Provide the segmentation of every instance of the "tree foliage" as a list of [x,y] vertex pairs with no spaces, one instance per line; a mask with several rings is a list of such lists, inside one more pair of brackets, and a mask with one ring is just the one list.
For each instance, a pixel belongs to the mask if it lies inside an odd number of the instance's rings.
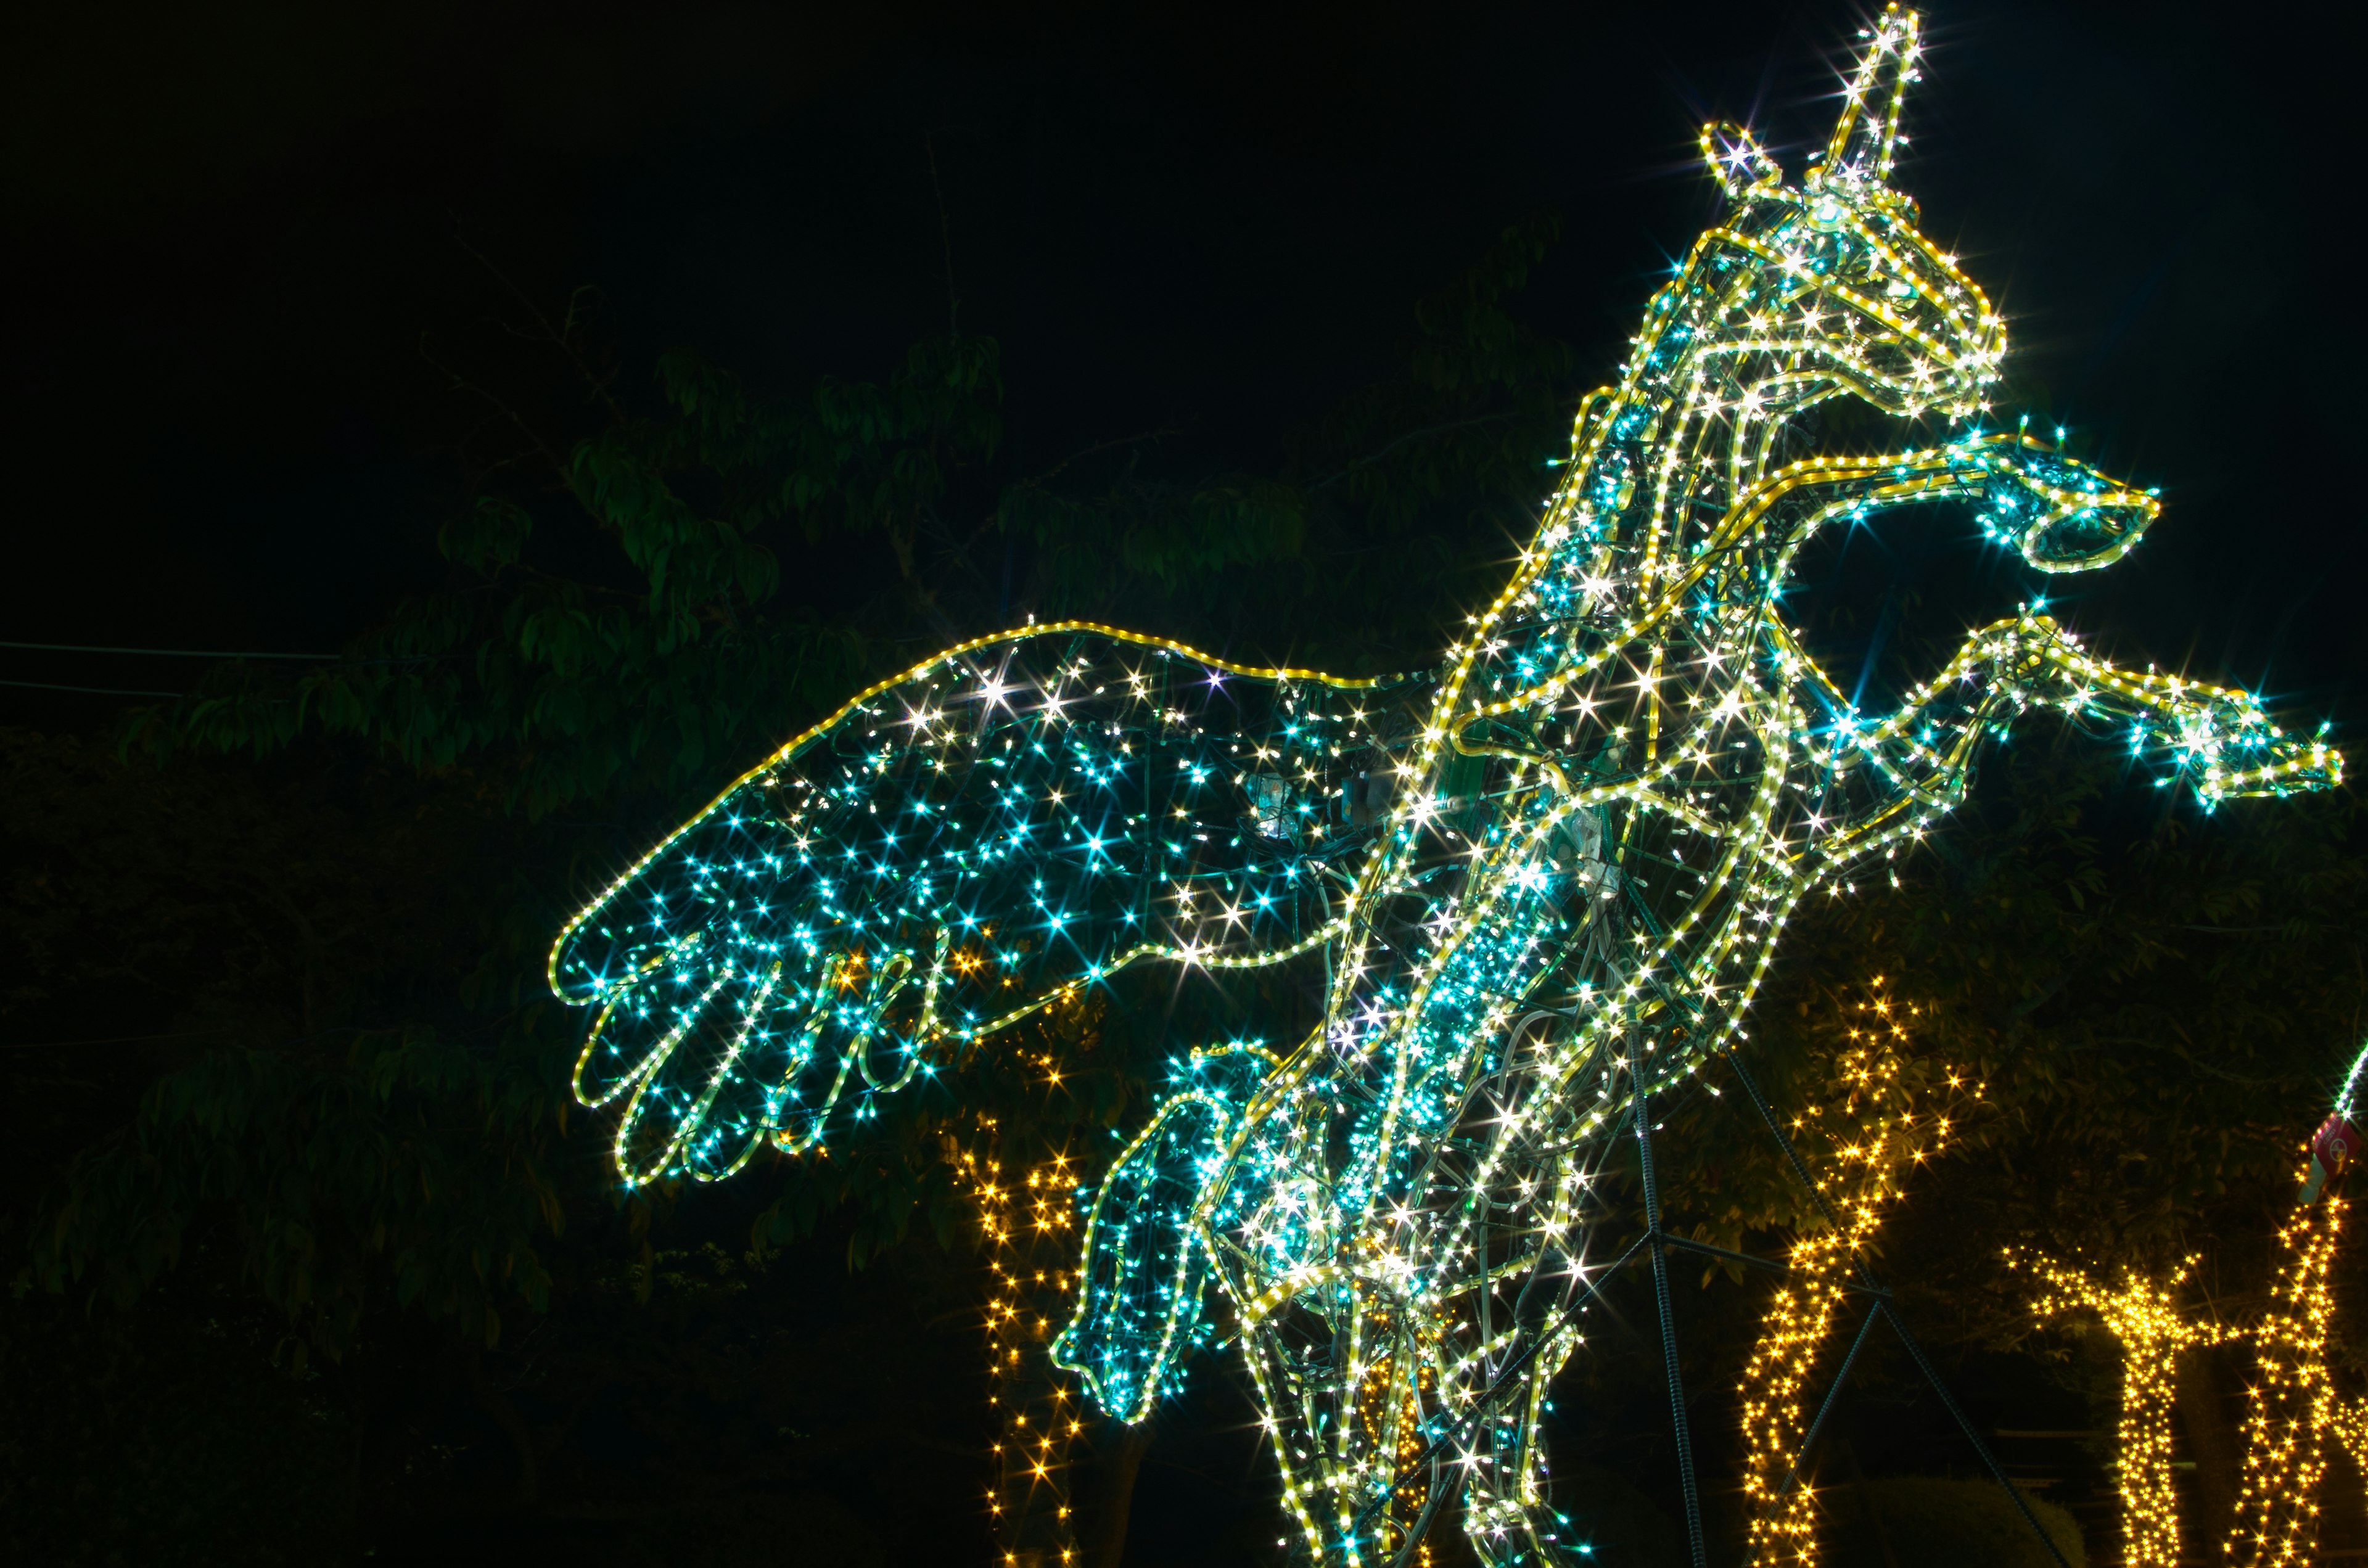
[[[103,773],[128,800],[102,821],[28,811],[13,824],[26,855],[53,861],[49,884],[126,887],[169,921],[171,869],[138,852],[161,815],[284,818],[267,835],[213,827],[245,880],[287,879],[290,853],[331,861],[338,947],[307,953],[301,1018],[269,1004],[269,983],[227,989],[219,1041],[157,1075],[125,1127],[83,1152],[39,1214],[35,1275],[130,1301],[183,1256],[194,1227],[221,1222],[240,1238],[245,1276],[324,1352],[339,1353],[379,1295],[488,1343],[551,1300],[550,1260],[572,1210],[609,1206],[593,1136],[573,1135],[563,1087],[576,1020],[541,994],[541,955],[567,903],[693,799],[871,678],[934,643],[1036,613],[1184,613],[1231,643],[1296,627],[1357,663],[1431,642],[1452,603],[1389,556],[1401,550],[1468,569],[1497,552],[1474,542],[1517,528],[1559,433],[1567,352],[1523,329],[1508,308],[1552,232],[1545,219],[1508,232],[1468,273],[1417,309],[1402,369],[1353,396],[1271,477],[1186,459],[1155,471],[1148,439],[1121,438],[1036,475],[1007,472],[998,346],[962,335],[924,337],[882,383],[822,378],[803,393],[762,394],[687,349],[662,357],[647,409],[626,409],[598,362],[581,296],[558,318],[527,311],[517,330],[548,350],[541,373],[577,387],[581,429],[517,415],[565,403],[456,371],[454,393],[498,411],[483,486],[437,532],[448,583],[404,602],[333,661],[296,672],[229,662],[182,701],[136,717],[126,768],[26,740],[17,760]],[[784,1166],[751,1233],[760,1246],[795,1239],[848,1209],[850,1261],[923,1227],[950,1236],[961,1208],[946,1148],[987,1128],[1011,1145],[1058,1146],[1117,1123],[1158,1070],[1176,1004],[1144,1020],[1116,994],[980,1056],[956,1096],[916,1096],[825,1160]],[[77,943],[32,900],[17,907],[21,938],[71,973]],[[799,574],[860,584],[852,600],[783,592]],[[324,915],[306,896],[258,890],[287,903],[302,946]],[[324,816],[313,802],[324,770],[342,809]],[[119,910],[114,924],[144,936],[145,913]]]
[[[7,1027],[27,1041],[132,1040],[58,1079],[39,1052],[15,1053],[31,1285],[129,1304],[181,1269],[267,1304],[285,1336],[283,1362],[447,1364],[532,1477],[558,1438],[532,1434],[481,1368],[551,1322],[779,1290],[779,1249],[820,1244],[858,1267],[919,1235],[951,1243],[970,1216],[956,1154],[988,1150],[1010,1170],[1059,1150],[1090,1172],[1183,1046],[1304,1021],[1317,992],[1288,969],[1217,983],[1136,974],[986,1042],[932,1090],[899,1096],[823,1159],[775,1162],[722,1190],[613,1190],[603,1128],[565,1098],[579,1018],[542,989],[544,947],[570,907],[715,788],[860,687],[955,639],[1071,615],[1164,631],[1238,657],[1369,672],[1423,661],[1500,579],[1568,438],[1572,355],[1523,324],[1516,301],[1556,233],[1548,216],[1508,228],[1470,267],[1412,309],[1393,362],[1256,464],[1182,427],[1107,434],[1041,471],[1015,465],[998,345],[952,333],[924,336],[885,379],[764,392],[688,349],[663,356],[634,396],[595,341],[585,295],[553,317],[517,304],[508,335],[540,347],[533,365],[449,353],[454,398],[488,415],[466,459],[479,481],[434,535],[443,579],[315,666],[225,663],[188,699],[138,714],[119,751],[48,736],[0,737]],[[2241,1312],[2306,1124],[2360,1025],[2367,877],[2351,798],[2235,806],[2210,821],[2133,786],[2083,737],[2037,735],[1996,760],[1975,802],[1924,850],[1800,919],[1747,1047],[1782,1116],[1822,1092],[1848,1006],[1874,975],[1916,1013],[1914,1072],[1976,1074],[1995,1109],[1917,1183],[1886,1243],[1948,1338],[2011,1346],[2030,1329],[1991,1263],[2013,1239],[2153,1263],[2209,1250],[2225,1310]],[[1667,1105],[1671,1223],[1730,1248],[1770,1250],[1816,1220],[1742,1096]],[[764,1405],[785,1453],[836,1452],[795,1400]],[[907,1446],[930,1419],[905,1403],[845,1442]],[[1730,1339],[1748,1335],[1748,1291],[1716,1267]],[[353,1419],[402,1402],[358,1380]]]

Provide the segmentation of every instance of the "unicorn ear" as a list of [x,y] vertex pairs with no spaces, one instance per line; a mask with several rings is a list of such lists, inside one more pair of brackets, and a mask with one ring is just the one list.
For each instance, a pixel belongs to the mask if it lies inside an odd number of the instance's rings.
[[1775,160],[1760,146],[1748,130],[1723,120],[1704,126],[1699,140],[1705,163],[1731,200],[1739,200],[1753,190],[1781,186],[1784,172]]
[[1887,182],[1893,167],[1901,107],[1907,85],[1918,78],[1918,14],[1904,9],[1894,0],[1879,19],[1849,88],[1845,106],[1818,171],[1825,176],[1875,183]]

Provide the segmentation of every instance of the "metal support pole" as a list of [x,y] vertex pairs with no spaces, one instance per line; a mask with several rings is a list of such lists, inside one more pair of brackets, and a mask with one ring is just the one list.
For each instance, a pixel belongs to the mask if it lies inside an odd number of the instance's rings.
[[1652,1153],[1648,1092],[1640,1074],[1635,1080],[1635,1124],[1648,1234],[1652,1241],[1650,1262],[1660,1326],[1692,1568],[1707,1568],[1707,1557],[1687,1413],[1683,1393],[1665,1247],[1659,1244],[1662,1232]]
[[[1967,1438],[1989,1472],[2005,1489],[2016,1507],[2059,1568],[2070,1568],[2052,1536],[2048,1534],[2019,1488],[2015,1487],[1973,1424],[1960,1407],[1891,1301],[1889,1292],[1877,1287],[1861,1259],[1853,1261],[1861,1280],[1877,1295],[1868,1324],[1869,1327],[1877,1313],[1888,1321],[1922,1375]],[[1736,1051],[1727,1051],[1730,1065],[1795,1173],[1830,1224],[1839,1222]],[[1809,1437],[1812,1441],[1826,1417],[1823,1407]],[[1839,1388],[1839,1377],[1825,1403],[1829,1409]],[[1801,1458],[1805,1460],[1809,1443],[1804,1442]],[[1867,1331],[1862,1327],[1858,1344],[1864,1342]],[[1854,1360],[1859,1349],[1854,1344],[1850,1358]],[[1842,1375],[1846,1377],[1850,1366],[1846,1361]]]
[[1476,1397],[1463,1416],[1433,1437],[1431,1442],[1406,1465],[1401,1468],[1379,1494],[1367,1503],[1352,1524],[1351,1536],[1360,1536],[1366,1524],[1396,1491],[1427,1465],[1431,1465],[1461,1431],[1483,1418],[1498,1399],[1518,1384],[1519,1376],[1552,1338],[1552,1330],[1576,1319],[1600,1294],[1605,1283],[1621,1273],[1646,1244],[1649,1238],[1639,1236],[1612,1263],[1599,1270],[1591,1281],[1587,1281],[1577,1301],[1563,1311],[1550,1329],[1542,1330],[1498,1376],[1497,1381]]
[[1961,1428],[1993,1477],[2004,1487],[2017,1508],[2060,1568],[2071,1568],[2052,1536],[2045,1529],[2020,1489],[2014,1485],[1973,1424],[1957,1404],[1934,1367],[1888,1300],[1879,1300],[1874,1310],[1884,1315],[1931,1388]]
[[1729,1065],[1787,1160],[1791,1168],[1829,1225],[1839,1226],[1839,1221],[1825,1199],[1757,1085],[1745,1067],[1737,1051],[1730,1046],[1726,1053]]
[[1783,1278],[1789,1275],[1791,1267],[1777,1260],[1743,1253],[1687,1238],[1665,1235],[1658,1238],[1662,1245],[1713,1259],[1745,1266]]
[[1843,1388],[1881,1315],[1879,1306],[1870,1310],[1844,1360],[1831,1383],[1783,1481],[1775,1493],[1775,1498],[1780,1502],[1786,1496],[1798,1478],[1838,1402]]

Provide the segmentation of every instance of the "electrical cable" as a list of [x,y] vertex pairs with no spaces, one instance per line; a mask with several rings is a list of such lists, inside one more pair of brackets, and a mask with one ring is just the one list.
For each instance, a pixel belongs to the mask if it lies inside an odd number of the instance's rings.
[[0,641],[0,647],[23,650],[141,656],[296,661],[334,661],[341,656],[336,653],[179,650],[85,645],[52,644],[28,642]]
[[98,695],[178,698],[187,694],[179,692],[133,688],[112,688],[64,684],[6,679],[0,679],[0,686],[24,688]]

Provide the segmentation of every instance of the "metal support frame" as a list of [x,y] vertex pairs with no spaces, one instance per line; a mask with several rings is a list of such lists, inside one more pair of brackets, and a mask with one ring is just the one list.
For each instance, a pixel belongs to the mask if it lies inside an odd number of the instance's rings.
[[2071,1568],[2052,1536],[2045,1530],[2021,1489],[2013,1484],[1984,1439],[1958,1404],[1917,1339],[1910,1333],[1892,1302],[1886,1299],[1878,1301],[1875,1311],[1885,1318],[1933,1391],[1959,1426],[1983,1462],[2014,1503],[2021,1516],[2060,1568]]
[[[1706,1568],[1707,1560],[1688,1418],[1681,1388],[1666,1254],[1671,1248],[1782,1276],[1791,1272],[1783,1262],[1665,1233],[1661,1226],[1647,1092],[1638,1078],[1634,1111],[1647,1228],[1615,1260],[1597,1274],[1557,1318],[1567,1323],[1584,1311],[1643,1249],[1649,1252],[1678,1451],[1691,1563]],[[1888,1324],[1921,1375],[2058,1568],[2071,1565],[1953,1395],[1896,1309],[1890,1290],[1875,1280],[1861,1257],[1852,1260],[1857,1280],[1845,1288],[1873,1299],[1870,1308],[1775,1495],[1781,1499],[1792,1490],[1834,1412],[1879,1319]],[[1351,1533],[1360,1532],[1397,1489],[1425,1471],[1435,1473],[1438,1456],[1511,1389],[1553,1335],[1542,1332],[1475,1400],[1463,1417],[1445,1427],[1357,1516]],[[1793,1173],[1828,1224],[1839,1221],[1739,1057],[1730,1050],[1725,1058]]]
[[[1819,1435],[1878,1316],[1887,1322],[1924,1378],[1994,1479],[2003,1487],[2015,1507],[2059,1568],[2071,1568],[2059,1547],[2039,1520],[2021,1488],[2015,1486],[1986,1441],[1952,1394],[1937,1369],[1899,1314],[1889,1291],[1875,1282],[1861,1258],[1852,1260],[1861,1287],[1876,1298],[1867,1319],[1828,1392],[1778,1495],[1789,1490]],[[1730,1050],[1726,1054],[1736,1077],[1789,1163],[1829,1223],[1838,1222],[1782,1126],[1737,1054]]]
[[[1554,1335],[1543,1332],[1506,1366],[1494,1383],[1474,1400],[1465,1415],[1436,1433],[1429,1443],[1395,1474],[1379,1494],[1368,1502],[1351,1523],[1351,1535],[1359,1535],[1398,1489],[1428,1468],[1434,1471],[1438,1457],[1463,1433],[1478,1423],[1499,1397],[1518,1383],[1520,1375]],[[1642,1235],[1584,1286],[1577,1298],[1558,1314],[1555,1328],[1574,1320],[1598,1299],[1605,1284],[1619,1275],[1651,1238]]]
[[1880,1313],[1871,1309],[1852,1341],[1850,1348],[1828,1389],[1774,1497],[1780,1501],[1788,1495],[1836,1406],[1850,1373],[1870,1338]]
[[1645,1200],[1652,1274],[1672,1417],[1685,1519],[1692,1568],[1709,1568],[1680,1368],[1653,1157],[1648,1092],[1641,1075],[1634,1078],[1634,1117],[1642,1188]]

